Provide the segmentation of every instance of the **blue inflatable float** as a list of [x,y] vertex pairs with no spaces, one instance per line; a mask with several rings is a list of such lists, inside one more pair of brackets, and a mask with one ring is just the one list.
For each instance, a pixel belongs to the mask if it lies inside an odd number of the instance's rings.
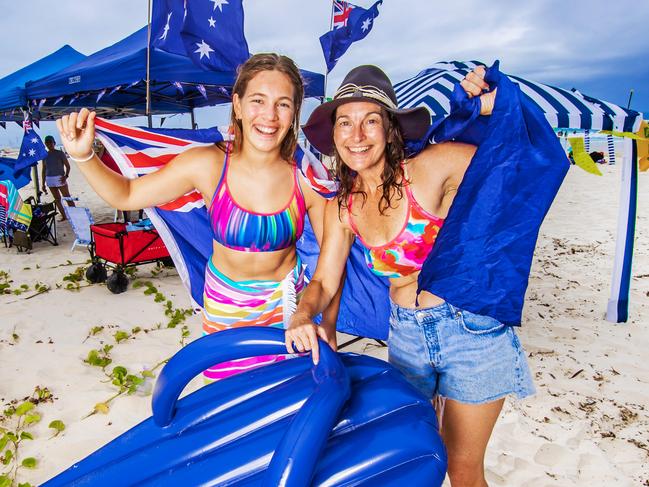
[[190,380],[215,363],[249,356],[285,353],[283,330],[251,327],[222,332],[199,339],[179,351],[162,370],[153,394],[152,416],[44,484],[48,487],[63,486],[262,486],[266,487],[289,486],[440,486],[444,480],[447,460],[434,412],[429,401],[408,384],[398,371],[381,360],[353,354],[337,354],[321,341],[321,360],[315,367],[308,355],[284,361],[237,375],[209,385],[179,400],[179,395]]

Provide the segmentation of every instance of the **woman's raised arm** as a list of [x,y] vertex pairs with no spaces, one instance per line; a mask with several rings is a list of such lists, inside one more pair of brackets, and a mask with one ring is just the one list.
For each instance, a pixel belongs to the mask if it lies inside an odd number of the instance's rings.
[[135,179],[129,179],[113,171],[103,164],[93,151],[93,143],[95,136],[95,113],[84,108],[78,113],[74,112],[59,119],[56,122],[64,146],[70,158],[77,163],[79,169],[99,196],[114,208],[121,210],[133,210],[167,203],[197,188],[197,181],[207,164],[212,160],[214,148],[210,147],[191,149],[181,154],[158,171]]

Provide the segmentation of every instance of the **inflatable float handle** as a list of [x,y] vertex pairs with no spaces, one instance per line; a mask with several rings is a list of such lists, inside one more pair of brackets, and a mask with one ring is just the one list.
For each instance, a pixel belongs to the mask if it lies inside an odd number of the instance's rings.
[[[152,399],[153,420],[159,427],[167,427],[171,422],[175,412],[176,401],[185,387],[194,377],[215,364],[236,359],[262,355],[287,354],[284,339],[284,330],[266,327],[244,327],[220,332],[202,337],[189,344],[176,353],[163,368],[156,382]],[[324,350],[319,365],[313,369],[314,379],[318,382],[324,381],[327,375],[346,374],[343,367],[335,353],[322,341],[321,346]]]
[[302,406],[293,419],[289,427],[276,448],[263,480],[262,487],[300,487],[311,485],[314,472],[332,430],[338,420],[339,414],[349,398],[351,393],[350,379],[344,365],[336,353],[324,341],[319,340],[321,355],[319,363],[312,368],[313,378],[317,385],[315,390]]

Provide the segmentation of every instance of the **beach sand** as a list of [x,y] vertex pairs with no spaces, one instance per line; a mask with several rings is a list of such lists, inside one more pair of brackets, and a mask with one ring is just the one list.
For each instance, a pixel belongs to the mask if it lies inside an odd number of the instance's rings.
[[[508,399],[494,432],[486,458],[487,478],[491,486],[560,486],[649,485],[649,309],[649,174],[641,174],[635,262],[631,288],[630,321],[617,326],[604,320],[614,253],[619,193],[619,166],[603,166],[604,177],[591,176],[577,168],[572,168],[542,228],[527,295],[523,324],[518,333],[528,354],[538,393],[524,402]],[[180,348],[183,323],[189,327],[189,341],[200,336],[200,319],[196,314],[174,328],[167,328],[164,302],[170,300],[174,308],[189,308],[189,299],[174,269],[166,269],[152,277],[153,265],[138,267],[138,280],[149,280],[164,298],[161,303],[131,283],[126,294],[112,295],[104,285],[89,285],[82,281],[79,291],[64,289],[72,281],[63,279],[88,261],[87,251],[70,251],[73,235],[68,223],[58,224],[60,246],[37,242],[31,254],[20,254],[14,249],[0,248],[0,269],[10,274],[12,290],[27,284],[25,293],[0,295],[0,404],[4,410],[31,395],[37,385],[53,394],[35,407],[42,419],[26,428],[35,438],[22,440],[18,459],[33,457],[38,461],[35,469],[20,468],[18,481],[40,484],[150,415],[151,379],[132,395],[124,394],[110,401],[107,413],[88,414],[118,391],[99,367],[83,363],[89,352],[110,344],[111,366],[121,365],[136,375],[165,359]],[[112,221],[113,211],[100,202],[74,169],[70,183],[72,193],[91,209],[96,221]],[[351,349],[386,358],[386,350],[366,340]],[[55,420],[63,421],[66,429],[55,437],[48,425]],[[131,336],[116,344],[115,332],[126,331]],[[50,286],[50,291],[36,295],[37,282]],[[16,420],[4,418],[0,427],[12,428]],[[201,386],[201,380],[193,380],[188,391]]]

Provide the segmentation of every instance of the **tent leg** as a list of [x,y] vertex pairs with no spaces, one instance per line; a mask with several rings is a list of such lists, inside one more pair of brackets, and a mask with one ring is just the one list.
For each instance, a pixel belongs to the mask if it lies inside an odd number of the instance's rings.
[[36,164],[32,169],[32,176],[34,184],[35,191],[35,195],[36,203],[40,205],[40,194],[41,194],[38,176],[38,164]]
[[606,319],[611,322],[616,323],[626,322],[628,318],[628,309],[635,230],[637,203],[637,177],[638,173],[637,160],[637,146],[635,140],[624,138],[624,161],[621,170],[621,187],[615,257],[610,297],[607,308]]
[[191,121],[191,129],[195,129],[196,128],[195,117],[194,109],[193,107],[190,111]]

